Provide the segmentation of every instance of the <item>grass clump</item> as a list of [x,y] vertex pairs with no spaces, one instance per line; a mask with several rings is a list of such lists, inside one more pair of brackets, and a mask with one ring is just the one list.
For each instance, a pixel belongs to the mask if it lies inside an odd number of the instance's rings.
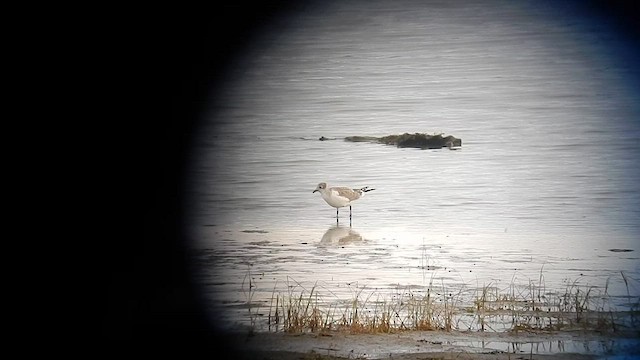
[[[294,333],[311,332],[346,331],[353,333],[387,333],[416,330],[425,331],[536,331],[581,330],[602,332],[633,331],[640,325],[640,298],[630,295],[628,280],[622,273],[627,288],[628,298],[625,311],[618,311],[608,292],[609,280],[603,288],[581,284],[576,280],[568,283],[563,292],[547,292],[542,271],[539,280],[522,285],[512,280],[508,286],[501,288],[491,283],[478,288],[470,292],[461,288],[454,292],[442,285],[434,286],[433,281],[423,289],[397,287],[392,293],[386,293],[361,287],[352,289],[350,299],[341,299],[327,289],[319,288],[317,282],[309,289],[288,278],[286,292],[277,291],[274,285],[268,316],[269,331],[282,331]],[[470,302],[465,297],[468,293],[472,294]]]
[[[285,331],[290,332],[297,332],[310,331],[314,332],[331,330],[331,325],[333,321],[333,315],[330,307],[326,310],[316,289],[317,283],[308,291],[297,282],[293,286],[289,282],[289,278],[287,278],[287,294],[276,294],[274,290],[268,316],[269,329],[271,332],[272,326],[276,332],[279,326]],[[298,294],[297,289],[301,289]]]
[[640,319],[638,308],[640,298],[635,298],[635,303],[631,303],[631,295],[629,298],[628,311],[618,311],[612,302],[612,298],[608,293],[608,281],[602,289],[595,286],[579,284],[578,280],[570,281],[562,293],[545,292],[544,278],[541,274],[538,282],[529,281],[528,286],[519,287],[513,282],[505,289],[500,289],[490,284],[478,290],[478,295],[474,301],[474,312],[477,317],[480,331],[495,330],[490,327],[502,323],[504,330],[513,331],[539,331],[582,330],[602,332],[612,332],[635,329]]

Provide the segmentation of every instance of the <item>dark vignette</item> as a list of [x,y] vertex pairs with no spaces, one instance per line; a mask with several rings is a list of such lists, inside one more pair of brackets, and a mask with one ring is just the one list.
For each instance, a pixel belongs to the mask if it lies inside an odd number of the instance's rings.
[[100,86],[105,86],[97,92],[103,98],[96,139],[99,184],[98,196],[92,200],[103,208],[97,212],[106,219],[95,225],[100,231],[95,257],[101,261],[91,267],[98,269],[96,302],[92,309],[95,316],[90,320],[97,328],[97,338],[105,351],[127,350],[150,354],[176,350],[182,353],[221,354],[232,348],[227,335],[217,331],[207,318],[191,276],[186,245],[188,241],[184,226],[184,199],[190,146],[197,135],[208,100],[223,90],[222,85],[257,35],[283,27],[291,13],[304,9],[305,5],[284,1],[270,2],[238,2],[191,8],[172,4],[111,11],[101,17],[99,34],[88,40],[99,44]]
[[[207,101],[222,91],[229,72],[242,61],[243,54],[253,46],[252,42],[265,32],[282,31],[291,17],[308,7],[300,2],[281,1],[276,2],[252,2],[215,5],[207,9],[164,8],[137,9],[134,15],[126,15],[117,36],[117,53],[109,58],[119,81],[110,91],[118,91],[121,102],[108,123],[107,133],[114,136],[114,151],[110,168],[119,170],[105,179],[117,190],[104,195],[118,212],[106,221],[112,225],[106,235],[109,240],[101,265],[104,278],[100,299],[96,308],[99,337],[109,349],[132,348],[145,353],[162,352],[167,349],[216,355],[235,348],[228,340],[229,335],[217,331],[205,313],[191,276],[185,245],[188,241],[184,227],[185,170],[189,160],[190,146],[203,122],[202,113],[207,110]],[[607,21],[617,33],[629,39],[628,60],[638,53],[640,38],[639,12],[635,3],[624,1],[594,1],[544,1],[541,6],[557,7],[559,11],[571,11],[578,8],[596,21]]]

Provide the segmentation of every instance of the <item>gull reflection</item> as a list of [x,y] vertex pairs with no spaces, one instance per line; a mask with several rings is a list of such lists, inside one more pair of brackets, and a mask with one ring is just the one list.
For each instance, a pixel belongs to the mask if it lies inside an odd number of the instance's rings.
[[329,228],[324,234],[320,242],[321,245],[344,245],[362,241],[363,239],[361,235],[350,227],[341,227],[340,225],[336,225]]

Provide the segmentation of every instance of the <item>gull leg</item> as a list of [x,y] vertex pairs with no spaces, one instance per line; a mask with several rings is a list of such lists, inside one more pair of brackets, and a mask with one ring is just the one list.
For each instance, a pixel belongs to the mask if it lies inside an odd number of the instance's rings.
[[336,220],[338,223],[339,219],[339,215],[338,217],[339,212],[339,208],[336,208]]

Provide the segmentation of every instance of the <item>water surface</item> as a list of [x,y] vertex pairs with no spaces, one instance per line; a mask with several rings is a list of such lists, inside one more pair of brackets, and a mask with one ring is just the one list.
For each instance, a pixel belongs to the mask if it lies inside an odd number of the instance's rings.
[[[605,289],[621,310],[640,296],[640,170],[640,105],[637,92],[638,71],[629,60],[635,50],[607,22],[585,12],[578,5],[564,6],[535,2],[449,2],[375,1],[371,2],[329,2],[293,17],[285,31],[264,36],[237,70],[225,94],[211,100],[210,124],[202,129],[191,174],[191,200],[187,205],[192,252],[204,293],[215,315],[224,317],[228,325],[247,322],[245,303],[254,302],[266,308],[276,289],[319,287],[330,300],[346,299],[364,288],[386,294],[436,285],[444,291],[469,292],[490,284],[503,288],[513,284],[543,283],[548,293],[562,293],[572,283]],[[342,141],[346,135],[381,136],[406,132],[442,133],[463,139],[460,150],[424,150]],[[376,189],[354,204],[352,224],[344,208],[336,225],[335,210],[312,192],[318,182],[355,187],[371,186]],[[337,140],[317,141],[322,135]]]

